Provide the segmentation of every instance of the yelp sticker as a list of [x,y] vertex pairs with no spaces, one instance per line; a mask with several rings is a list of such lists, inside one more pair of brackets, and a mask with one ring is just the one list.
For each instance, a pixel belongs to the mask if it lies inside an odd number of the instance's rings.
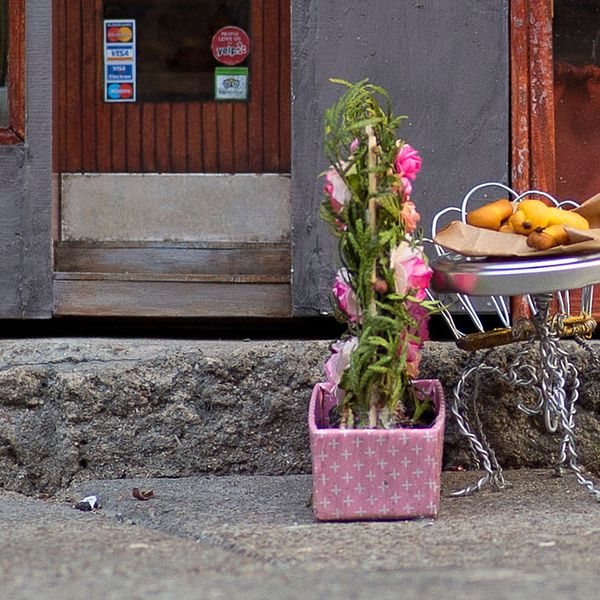
[[249,55],[250,49],[250,40],[248,35],[243,29],[233,26],[228,26],[222,28],[216,32],[212,39],[211,46],[213,57],[219,62],[226,65],[237,65],[245,61]]

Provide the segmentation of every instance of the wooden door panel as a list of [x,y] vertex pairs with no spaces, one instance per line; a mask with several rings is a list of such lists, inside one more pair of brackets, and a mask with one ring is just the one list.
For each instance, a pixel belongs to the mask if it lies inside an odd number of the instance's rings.
[[53,26],[55,71],[55,171],[60,172],[290,172],[290,31],[289,0],[253,0],[251,10],[250,97],[248,103],[208,102],[170,102],[112,104],[103,102],[102,21],[103,0],[54,0]]

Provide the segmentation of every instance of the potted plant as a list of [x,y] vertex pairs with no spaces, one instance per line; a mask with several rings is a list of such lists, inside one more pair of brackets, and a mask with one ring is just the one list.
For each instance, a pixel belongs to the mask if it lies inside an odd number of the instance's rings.
[[438,306],[425,295],[431,275],[417,226],[420,217],[411,198],[412,186],[422,162],[418,152],[395,136],[403,117],[393,115],[387,92],[365,80],[355,84],[333,79],[346,90],[325,113],[325,153],[332,166],[326,171],[321,215],[338,239],[342,268],[338,271],[332,290],[335,314],[348,325],[346,333],[332,347],[332,353],[325,365],[325,381],[314,386],[309,409],[309,426],[313,471],[313,505],[316,517],[323,520],[384,519],[437,515],[439,503],[441,462],[445,415],[443,393],[439,380],[417,380],[422,344],[427,338],[427,319]]

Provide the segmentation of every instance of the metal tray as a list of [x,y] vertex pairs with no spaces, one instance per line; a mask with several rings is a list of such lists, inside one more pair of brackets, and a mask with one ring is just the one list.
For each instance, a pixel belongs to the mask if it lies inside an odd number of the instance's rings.
[[600,253],[584,255],[556,256],[533,259],[506,259],[501,261],[484,258],[472,258],[451,254],[442,256],[431,261],[433,272],[431,287],[436,291],[442,293],[460,293],[472,296],[538,294],[580,288],[593,284],[600,283]]

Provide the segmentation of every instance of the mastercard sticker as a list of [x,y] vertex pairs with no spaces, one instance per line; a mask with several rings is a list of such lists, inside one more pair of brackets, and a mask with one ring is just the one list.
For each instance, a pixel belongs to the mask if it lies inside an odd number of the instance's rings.
[[129,27],[124,26],[122,27],[111,27],[107,29],[107,40],[112,43],[127,43],[131,41],[133,37],[133,30]]

